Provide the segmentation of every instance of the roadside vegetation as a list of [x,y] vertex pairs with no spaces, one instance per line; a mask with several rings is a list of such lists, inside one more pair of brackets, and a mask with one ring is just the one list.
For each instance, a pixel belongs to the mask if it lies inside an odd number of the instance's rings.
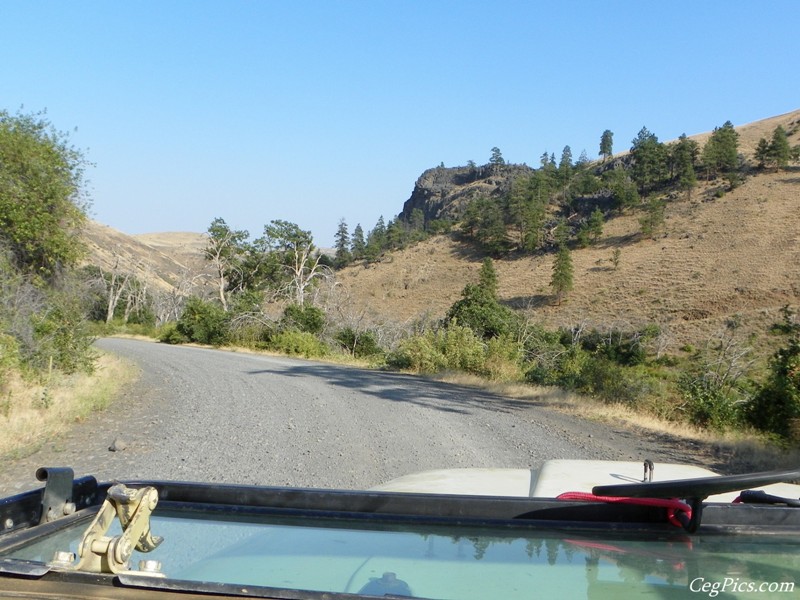
[[[737,133],[729,122],[716,129],[703,146],[684,137],[665,145],[643,127],[626,154],[613,158],[613,133],[605,130],[600,141],[600,161],[590,161],[585,153],[575,162],[567,145],[558,160],[545,151],[538,167],[516,178],[502,198],[473,198],[456,221],[428,220],[418,208],[406,219],[381,220],[366,234],[359,224],[351,234],[344,219],[338,225],[334,255],[319,252],[310,232],[293,223],[272,219],[256,237],[217,218],[208,226],[205,260],[213,277],[190,285],[176,284],[170,294],[153,290],[145,279],[119,267],[85,266],[79,232],[89,204],[81,184],[86,161],[42,116],[0,114],[0,426],[30,422],[49,413],[54,421],[80,418],[81,410],[55,411],[54,383],[94,374],[100,363],[91,346],[95,336],[122,333],[150,336],[169,344],[193,343],[247,348],[310,358],[344,359],[379,367],[425,374],[461,374],[494,383],[560,388],[605,405],[712,432],[751,432],[784,448],[800,445],[800,323],[796,307],[788,306],[770,331],[774,345],[769,362],[757,362],[734,317],[702,347],[683,347],[680,353],[665,353],[662,330],[656,323],[635,328],[572,326],[553,329],[499,301],[495,261],[508,256],[552,256],[551,303],[568,302],[574,287],[572,252],[598,243],[609,220],[623,214],[638,216],[643,240],[659,234],[667,204],[691,198],[703,184],[704,193],[719,198],[759,171],[782,169],[799,160],[800,148],[790,146],[782,128],[760,142],[752,165],[739,153]],[[358,311],[336,280],[337,270],[351,264],[368,263],[433,235],[452,235],[485,257],[476,281],[468,282],[442,319],[421,318],[412,324],[375,323]],[[468,165],[478,177],[507,167],[499,149],[494,147],[487,166]]]

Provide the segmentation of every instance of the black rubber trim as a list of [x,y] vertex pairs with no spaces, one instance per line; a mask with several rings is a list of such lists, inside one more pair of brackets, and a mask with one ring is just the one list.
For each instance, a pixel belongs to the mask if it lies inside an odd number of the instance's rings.
[[704,499],[711,495],[742,490],[771,484],[796,480],[800,479],[800,469],[790,469],[729,476],[722,476],[632,484],[620,484],[596,486],[592,489],[593,495],[602,496],[648,497],[661,498],[695,498]]

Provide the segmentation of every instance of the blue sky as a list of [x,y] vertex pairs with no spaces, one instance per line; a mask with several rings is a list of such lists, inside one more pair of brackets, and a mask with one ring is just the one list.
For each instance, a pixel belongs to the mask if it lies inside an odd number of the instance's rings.
[[312,231],[317,245],[330,246],[340,218],[369,231],[381,215],[388,221],[400,212],[418,176],[428,167],[487,163],[494,145],[507,161],[537,166],[542,151],[560,154],[564,146],[595,159],[603,130],[614,131],[614,151],[625,150],[643,125],[664,141],[710,130],[730,119],[735,126],[800,108],[800,80],[796,75],[798,4],[793,0],[760,3],[726,0],[653,2],[383,1],[84,1],[0,0],[0,109],[30,113],[46,109],[48,118],[96,165],[88,171],[93,218],[125,232],[204,231],[217,216],[257,237],[272,219],[285,219]]

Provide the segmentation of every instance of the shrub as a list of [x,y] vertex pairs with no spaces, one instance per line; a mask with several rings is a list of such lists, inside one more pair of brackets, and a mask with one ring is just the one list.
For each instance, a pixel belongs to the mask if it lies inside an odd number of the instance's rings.
[[746,419],[757,428],[789,438],[798,437],[796,428],[800,422],[800,337],[791,339],[787,347],[779,349],[770,362],[771,372],[768,380],[748,405],[745,412]]
[[185,305],[183,313],[177,323],[177,331],[188,339],[188,341],[218,346],[223,345],[228,339],[228,329],[229,323],[227,314],[218,304],[195,297],[191,297]]
[[695,425],[720,430],[728,429],[738,424],[740,420],[739,404],[720,386],[706,378],[685,374],[679,381],[679,389],[685,402],[685,409],[690,422]]
[[356,358],[367,358],[383,355],[383,349],[379,346],[374,333],[370,331],[358,332],[349,327],[340,330],[336,335],[335,339],[340,346]]
[[300,355],[306,358],[321,357],[328,355],[328,349],[326,345],[312,334],[308,332],[293,330],[288,330],[277,333],[272,339],[269,345],[270,349],[290,355]]
[[78,299],[73,295],[56,293],[51,296],[49,309],[32,317],[34,337],[36,341],[33,353],[27,360],[36,370],[45,371],[55,368],[69,374],[79,371],[89,373],[93,372],[96,355],[92,348],[94,339],[89,333],[88,326]]
[[287,329],[295,329],[313,334],[317,334],[321,333],[325,325],[325,315],[323,311],[316,307],[309,305],[290,304],[285,308],[282,326]]
[[444,357],[436,347],[434,336],[430,331],[422,335],[417,335],[402,341],[397,349],[387,356],[387,364],[391,367],[403,370],[408,370],[419,373],[435,373],[445,368],[446,364]]
[[161,327],[158,332],[157,338],[160,342],[170,344],[181,344],[189,342],[189,339],[177,330],[177,323],[171,322]]
[[520,367],[522,352],[520,345],[511,336],[501,336],[489,340],[486,345],[485,354],[481,374],[494,381],[519,381],[523,376]]
[[477,374],[482,372],[485,359],[485,348],[483,342],[470,328],[451,322],[449,327],[441,329],[435,333],[434,338],[435,347],[442,357],[446,368],[465,371]]

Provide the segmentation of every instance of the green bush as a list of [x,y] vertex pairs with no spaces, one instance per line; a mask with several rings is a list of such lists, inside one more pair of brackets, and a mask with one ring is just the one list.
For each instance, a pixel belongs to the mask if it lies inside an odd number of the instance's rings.
[[313,334],[318,334],[323,331],[325,324],[325,313],[320,309],[310,305],[306,305],[290,304],[285,308],[283,318],[282,326],[286,329],[295,329]]
[[479,285],[467,284],[462,293],[462,298],[454,303],[450,308],[446,318],[449,323],[454,320],[459,324],[469,328],[479,336],[485,339],[510,334],[515,331],[518,321],[516,314],[510,309],[500,304],[492,294],[491,290]]
[[367,358],[381,356],[384,350],[379,346],[374,333],[370,331],[366,331],[358,333],[349,326],[339,331],[335,337],[336,342],[345,350],[353,356],[357,358]]
[[745,412],[746,420],[759,429],[780,435],[786,438],[800,438],[800,337],[794,337],[787,346],[778,350],[773,357],[770,364],[771,373],[768,380],[747,406]]
[[422,335],[417,335],[402,341],[397,349],[387,356],[387,363],[390,367],[404,370],[408,370],[418,373],[435,373],[443,370],[446,366],[445,358],[437,348],[434,335],[430,331]]
[[308,332],[293,330],[286,330],[274,335],[269,345],[270,349],[290,355],[298,355],[306,358],[323,357],[329,353],[328,348],[325,344],[312,334]]
[[698,426],[721,430],[725,430],[736,426],[742,421],[738,402],[720,386],[705,378],[685,373],[679,380],[678,386],[685,403],[684,408],[691,423]]
[[451,322],[450,326],[439,330],[434,335],[434,346],[443,359],[445,368],[478,374],[482,372],[485,359],[485,345],[471,328]]
[[179,344],[188,343],[189,339],[177,330],[177,323],[170,322],[160,328],[157,334],[157,338],[160,342],[170,344]]
[[187,302],[183,312],[177,324],[177,331],[191,342],[220,346],[227,342],[229,330],[229,316],[218,304],[195,297],[191,297]]
[[521,380],[523,376],[520,366],[523,353],[519,343],[510,336],[500,336],[489,340],[486,345],[481,374],[493,381],[501,381],[508,382]]
[[36,341],[33,353],[28,359],[29,364],[37,370],[44,372],[54,368],[68,374],[79,372],[91,373],[94,368],[96,353],[91,349],[95,339],[90,335],[88,325],[77,297],[66,293],[51,294],[49,310],[35,315],[32,320],[34,336]]

